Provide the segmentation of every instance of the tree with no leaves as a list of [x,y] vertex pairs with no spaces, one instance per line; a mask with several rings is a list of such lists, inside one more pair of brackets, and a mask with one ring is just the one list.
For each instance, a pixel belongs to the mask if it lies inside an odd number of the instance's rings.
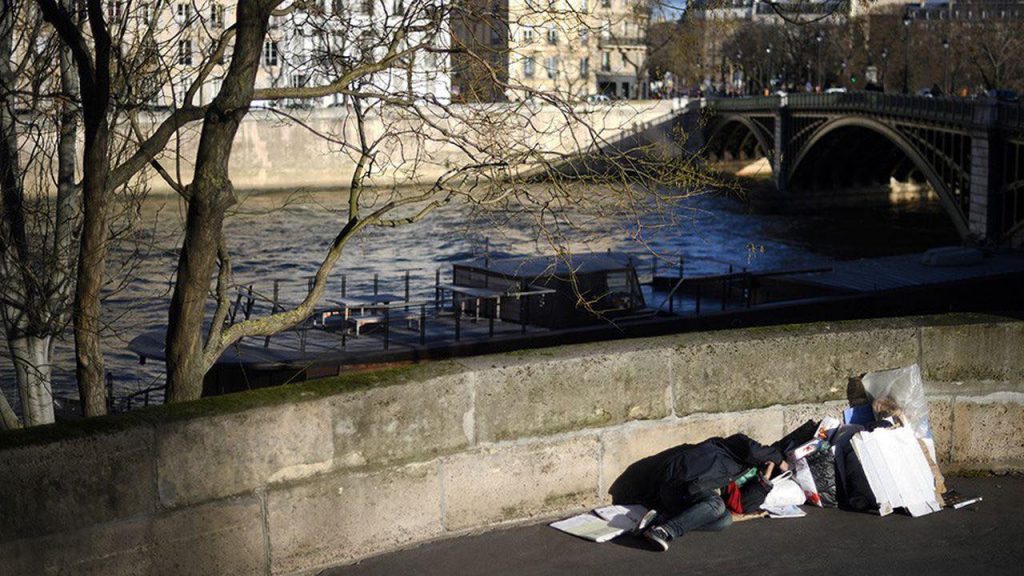
[[[418,221],[437,209],[462,201],[531,220],[550,247],[563,256],[568,252],[565,229],[572,227],[572,210],[583,209],[602,217],[634,220],[638,230],[652,224],[641,217],[647,211],[658,211],[707,182],[691,161],[679,157],[677,143],[665,142],[642,150],[632,138],[608,142],[608,128],[629,124],[637,112],[622,106],[588,106],[566,91],[522,85],[499,71],[491,54],[482,55],[451,37],[449,23],[483,8],[472,2],[451,5],[433,1],[332,3],[274,0],[239,1],[229,24],[209,25],[209,4],[195,3],[177,13],[189,35],[168,38],[160,33],[159,16],[142,3],[131,13],[131,3],[106,10],[100,0],[87,0],[75,11],[54,0],[36,0],[43,17],[69,55],[79,86],[83,132],[81,195],[81,225],[73,318],[78,380],[86,415],[104,413],[103,356],[100,347],[100,302],[109,233],[112,194],[149,166],[187,202],[187,214],[168,319],[166,346],[168,401],[198,399],[204,375],[227,348],[244,337],[274,334],[309,318],[349,240],[371,227],[394,227]],[[348,112],[341,126],[317,135],[333,143],[352,166],[343,217],[306,296],[293,308],[232,323],[228,318],[232,280],[229,240],[223,226],[238,198],[228,171],[235,135],[254,103],[293,103],[331,96],[341,97]],[[414,88],[425,66],[443,73],[453,52],[478,63],[503,93],[516,95],[513,103],[456,106]],[[201,122],[191,178],[162,164],[161,153],[185,125]],[[287,85],[256,89],[256,80],[271,57],[288,58],[296,73]],[[269,33],[288,26],[313,47],[299,63]],[[145,106],[172,84],[169,110],[153,117]],[[401,178],[429,182],[413,192],[393,186]],[[503,65],[518,64],[523,55],[507,49]],[[304,125],[298,116],[275,107],[283,120]],[[215,97],[203,102],[196,95],[213,86]],[[191,41],[199,33],[207,40],[196,50]],[[547,181],[543,191],[530,184]]]

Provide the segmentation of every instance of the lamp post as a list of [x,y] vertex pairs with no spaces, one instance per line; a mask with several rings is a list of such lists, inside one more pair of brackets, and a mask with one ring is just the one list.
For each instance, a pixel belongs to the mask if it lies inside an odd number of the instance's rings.
[[882,49],[881,56],[883,63],[883,67],[882,80],[883,92],[886,83],[888,79],[887,72],[888,68],[888,58],[889,52],[887,47]]
[[[848,64],[846,59],[843,59],[840,64],[841,68],[841,74],[840,79],[844,87],[848,82],[848,78],[846,74]],[[853,90],[853,87],[849,88]]]
[[736,72],[734,72],[734,81],[737,85],[737,95],[746,94],[748,89],[747,84],[747,79],[744,72],[742,64],[742,51],[737,51],[735,55],[736,68]]
[[910,31],[911,19],[908,13],[903,19],[903,24],[905,28],[904,41],[905,39],[904,56],[903,85],[903,94],[909,94],[909,66],[910,60],[909,56],[910,44]]
[[949,53],[950,43],[948,38],[944,38],[942,41],[944,56],[944,76],[943,89],[948,96],[952,93],[952,87],[949,78]]
[[822,76],[823,75],[821,63],[821,51],[824,38],[822,33],[819,29],[815,37],[817,49],[816,59],[817,77],[817,86],[822,88],[824,88],[824,84]]
[[771,89],[772,78],[774,75],[774,70],[773,61],[771,57],[772,45],[768,44],[766,48],[766,52],[769,63],[767,80],[765,84],[768,94],[766,95],[770,95]]

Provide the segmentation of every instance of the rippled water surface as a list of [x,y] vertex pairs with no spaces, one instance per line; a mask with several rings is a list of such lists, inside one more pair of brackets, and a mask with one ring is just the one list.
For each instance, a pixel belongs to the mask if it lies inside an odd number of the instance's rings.
[[[810,267],[834,260],[908,252],[958,242],[949,220],[938,205],[919,205],[901,208],[842,210],[795,213],[755,213],[738,200],[714,193],[689,199],[675,209],[673,225],[643,231],[645,245],[636,240],[636,226],[599,219],[575,218],[574,251],[617,250],[635,252],[649,259],[652,250],[673,264],[683,256],[687,275],[722,272],[730,265],[757,270]],[[450,276],[450,264],[482,253],[487,245],[491,253],[531,254],[551,251],[531,225],[506,223],[501,214],[480,215],[464,206],[448,206],[424,220],[402,228],[369,230],[348,247],[332,280],[334,292],[339,292],[343,273],[352,292],[370,288],[375,271],[380,275],[381,291],[401,292],[403,274],[409,270],[414,292],[429,293],[437,269]],[[344,197],[339,193],[318,193],[301,196],[257,195],[247,197],[226,225],[236,281],[269,295],[275,278],[281,280],[282,300],[297,301],[343,220]],[[112,269],[119,270],[103,309],[110,328],[106,335],[107,365],[120,391],[134,390],[162,381],[162,364],[153,362],[141,366],[127,348],[127,342],[141,332],[165,326],[172,276],[181,235],[183,208],[174,198],[151,199],[143,205],[135,243],[116,247]],[[58,344],[55,395],[76,395],[69,341]],[[13,403],[16,396],[9,361],[0,357],[0,383]],[[131,267],[116,266],[117,262],[131,262]]]

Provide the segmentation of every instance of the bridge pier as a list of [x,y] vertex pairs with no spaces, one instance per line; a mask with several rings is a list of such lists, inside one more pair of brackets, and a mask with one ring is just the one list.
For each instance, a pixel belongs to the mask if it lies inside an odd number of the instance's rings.
[[972,240],[979,243],[993,243],[998,241],[1000,236],[999,214],[1001,191],[998,180],[998,167],[996,163],[1000,156],[999,135],[996,129],[997,115],[996,107],[992,101],[980,101],[974,109],[974,119],[970,132],[971,145],[970,186],[968,213],[968,224]]

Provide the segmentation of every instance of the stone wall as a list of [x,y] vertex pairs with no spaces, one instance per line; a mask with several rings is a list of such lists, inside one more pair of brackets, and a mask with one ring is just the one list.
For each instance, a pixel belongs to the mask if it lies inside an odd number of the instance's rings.
[[609,502],[608,488],[630,463],[674,445],[739,431],[770,442],[808,418],[838,413],[844,404],[847,377],[861,372],[919,363],[928,387],[938,452],[945,469],[1024,469],[1024,323],[1001,316],[946,316],[761,328],[598,343],[465,359],[218,398],[92,421],[76,427],[42,429],[0,436],[0,576],[54,574],[305,574],[414,543],[568,512]]

